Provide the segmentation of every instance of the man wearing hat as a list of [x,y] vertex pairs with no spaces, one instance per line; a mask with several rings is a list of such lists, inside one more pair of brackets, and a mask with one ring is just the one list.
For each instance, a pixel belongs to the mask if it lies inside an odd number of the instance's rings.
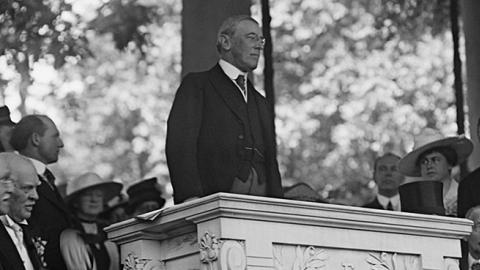
[[165,204],[165,200],[161,196],[161,190],[157,182],[157,178],[153,177],[139,182],[131,186],[127,189],[127,193],[129,197],[128,211],[132,216],[136,216],[140,214],[146,213],[154,210],[159,209]]
[[6,106],[1,106],[0,109],[0,152],[10,152],[14,151],[13,147],[10,144],[10,139],[12,130],[16,124],[11,120],[10,115],[10,111],[8,107]]
[[458,184],[451,176],[451,172],[453,167],[465,161],[471,153],[473,149],[473,145],[471,141],[463,136],[444,137],[439,131],[429,128],[425,128],[421,133],[414,138],[414,149],[399,161],[399,169],[405,176],[416,177],[421,177],[423,180],[439,182],[443,184],[442,192],[443,204],[445,208],[445,215],[456,216],[457,212],[457,196]]

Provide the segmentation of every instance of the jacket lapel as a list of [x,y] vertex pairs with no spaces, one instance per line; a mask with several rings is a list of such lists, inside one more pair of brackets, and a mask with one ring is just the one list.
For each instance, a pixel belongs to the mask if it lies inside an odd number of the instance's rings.
[[3,224],[0,221],[0,253],[3,253],[4,257],[8,260],[9,264],[14,268],[12,269],[24,269],[23,263],[14,244],[7,231]]
[[49,184],[39,176],[41,183],[37,188],[37,192],[47,200],[64,212],[69,213],[68,209],[66,209],[66,206],[61,197],[55,193],[55,191],[50,188]]
[[247,122],[246,115],[246,108],[245,103],[241,94],[234,83],[230,79],[223,71],[217,63],[209,72],[209,77],[211,84],[215,90],[222,98],[235,115],[240,118],[243,122]]

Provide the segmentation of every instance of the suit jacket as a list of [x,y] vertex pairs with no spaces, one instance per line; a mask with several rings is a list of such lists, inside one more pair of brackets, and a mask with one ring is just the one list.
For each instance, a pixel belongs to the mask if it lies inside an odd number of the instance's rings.
[[39,198],[34,207],[30,218],[28,222],[31,228],[32,237],[37,241],[46,241],[45,250],[44,254],[39,254],[46,263],[49,270],[65,270],[66,268],[65,264],[60,252],[59,242],[61,232],[65,229],[73,226],[73,219],[67,206],[59,194],[50,188],[49,184],[40,176],[39,177],[41,184],[37,187],[37,191]]
[[379,202],[377,197],[375,197],[375,199],[368,203],[362,206],[362,207],[366,208],[377,209],[385,210],[385,208],[379,203],[381,202]]
[[[243,149],[243,144],[245,128],[249,121],[240,111],[245,104],[242,95],[236,86],[217,64],[212,69],[202,72],[188,74],[182,82],[176,94],[168,120],[166,147],[166,155],[171,181],[174,191],[174,203],[179,203],[188,198],[196,196],[200,197],[219,192],[228,192],[240,168],[240,160],[239,149]],[[274,135],[273,118],[268,109],[266,99],[256,91],[251,83],[247,82],[249,102],[255,102],[259,112],[263,138],[265,146],[265,160],[267,188],[267,196],[281,197],[283,194],[276,156],[276,140]]]
[[[0,221],[0,270],[4,269],[7,270],[25,270],[22,259],[21,258],[14,243],[11,238],[3,224],[2,225]],[[36,251],[28,231],[24,230],[24,238],[25,246],[27,250],[34,269],[43,269],[40,264],[40,260],[36,253]]]
[[470,208],[475,206],[480,205],[480,168],[478,168],[472,172],[465,177],[459,184],[458,191],[457,205],[458,213],[458,217],[465,217],[466,213]]

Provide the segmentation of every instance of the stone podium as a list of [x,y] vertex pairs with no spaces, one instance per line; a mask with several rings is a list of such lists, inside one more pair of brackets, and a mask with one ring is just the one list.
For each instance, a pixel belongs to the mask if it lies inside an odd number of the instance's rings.
[[377,270],[458,269],[458,260],[461,256],[460,240],[469,234],[473,223],[465,219],[378,210],[355,207],[222,193],[213,195],[152,212],[118,223],[106,228],[109,238],[120,246],[122,269],[163,270],[192,270],[196,269],[215,270],[260,269],[291,270]]

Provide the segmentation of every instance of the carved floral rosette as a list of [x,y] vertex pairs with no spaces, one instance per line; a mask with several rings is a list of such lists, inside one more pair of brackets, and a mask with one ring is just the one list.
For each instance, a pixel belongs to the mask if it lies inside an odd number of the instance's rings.
[[165,270],[165,264],[164,262],[159,260],[145,259],[139,259],[137,255],[134,254],[136,253],[130,252],[125,259],[124,262],[122,270]]

